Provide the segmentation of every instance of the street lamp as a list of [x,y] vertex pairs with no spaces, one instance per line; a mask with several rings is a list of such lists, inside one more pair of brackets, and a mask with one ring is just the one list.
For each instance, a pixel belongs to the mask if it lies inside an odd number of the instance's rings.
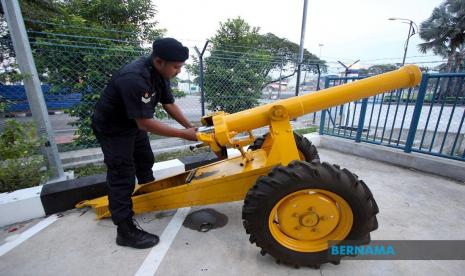
[[404,54],[402,64],[403,65],[405,64],[406,54],[407,56],[408,45],[410,37],[411,37],[416,33],[415,29],[419,30],[418,29],[418,25],[417,27],[416,23],[409,19],[402,18],[398,18],[390,17],[392,18],[388,18],[388,20],[398,20],[402,22],[403,23],[409,24],[409,29],[408,36],[406,42],[404,46]]

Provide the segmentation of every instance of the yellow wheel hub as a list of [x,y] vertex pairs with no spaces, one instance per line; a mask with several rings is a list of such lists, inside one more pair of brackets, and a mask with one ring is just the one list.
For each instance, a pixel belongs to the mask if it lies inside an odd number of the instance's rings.
[[295,192],[288,195],[279,201],[272,210],[269,217],[269,225],[270,231],[275,240],[284,246],[295,251],[304,252],[316,252],[328,249],[328,240],[342,240],[346,238],[352,228],[353,220],[353,215],[350,206],[343,198],[332,192],[319,189],[307,189]]

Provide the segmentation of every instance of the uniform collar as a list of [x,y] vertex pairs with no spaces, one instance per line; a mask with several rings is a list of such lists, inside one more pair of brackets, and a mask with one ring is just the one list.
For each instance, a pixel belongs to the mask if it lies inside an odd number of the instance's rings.
[[152,57],[151,56],[147,56],[149,57],[146,57],[145,64],[150,73],[150,74],[152,78],[155,82],[160,82],[160,83],[164,81],[164,79],[156,69],[153,65],[152,61]]

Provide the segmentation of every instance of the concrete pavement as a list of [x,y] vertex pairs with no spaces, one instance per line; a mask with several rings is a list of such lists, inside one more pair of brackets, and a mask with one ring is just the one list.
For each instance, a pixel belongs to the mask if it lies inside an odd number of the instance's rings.
[[[159,263],[154,275],[418,275],[462,275],[465,268],[465,261],[367,261],[343,260],[339,266],[329,264],[323,265],[320,270],[305,268],[298,269],[276,264],[271,256],[261,256],[257,247],[249,242],[241,221],[242,202],[228,203],[208,206],[228,216],[229,222],[225,227],[202,233],[182,227],[174,234],[174,240]],[[325,149],[318,149],[323,161],[339,164],[355,173],[369,185],[380,208],[378,217],[379,229],[372,233],[372,239],[465,239],[465,186],[455,181],[429,174],[424,173]],[[134,275],[152,250],[136,250],[118,246],[114,244],[115,228],[109,220],[96,221],[93,210],[71,210],[50,225],[0,257],[0,274],[5,275],[80,275],[84,273],[92,275]],[[174,212],[153,212],[138,216],[138,220],[144,229],[161,235],[172,220]],[[0,234],[1,248],[8,242],[20,237],[19,233],[26,231],[42,220],[36,220],[2,229]],[[190,209],[196,210],[205,206]]]

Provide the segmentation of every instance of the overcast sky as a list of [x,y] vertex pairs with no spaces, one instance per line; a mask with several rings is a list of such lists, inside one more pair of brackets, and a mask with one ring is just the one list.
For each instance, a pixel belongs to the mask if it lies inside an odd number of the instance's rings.
[[[308,0],[308,10],[306,23],[305,48],[314,54],[321,57],[328,62],[334,72],[339,66],[335,63],[339,60],[347,64],[360,59],[359,66],[366,67],[374,64],[402,62],[403,48],[407,35],[409,26],[399,21],[389,21],[388,17],[394,17],[411,19],[418,25],[429,17],[434,7],[438,6],[444,1],[440,0]],[[182,0],[178,1],[168,0],[152,0],[158,11],[157,18],[159,22],[159,26],[167,29],[167,35],[179,39],[186,45],[191,47],[196,46],[201,48],[206,40],[214,35],[220,22],[240,16],[253,26],[260,27],[262,33],[271,32],[278,36],[286,38],[296,43],[300,43],[300,36],[302,20],[303,0],[200,0],[196,1]],[[431,53],[421,54],[418,50],[417,44],[422,42],[417,33],[410,40],[407,62],[415,63],[442,60]],[[319,44],[325,45],[320,48]]]

